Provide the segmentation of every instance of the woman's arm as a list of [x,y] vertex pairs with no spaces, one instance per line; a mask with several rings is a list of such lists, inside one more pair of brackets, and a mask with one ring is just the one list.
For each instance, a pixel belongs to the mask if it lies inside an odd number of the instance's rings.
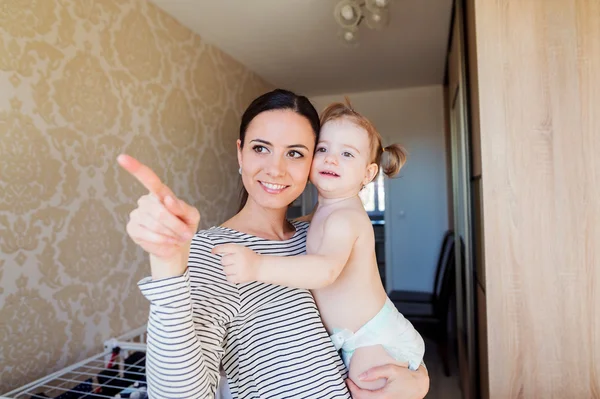
[[[144,279],[138,284],[142,292],[151,302],[148,326],[147,358],[146,362],[149,396],[153,398],[197,398],[214,397],[218,385],[220,364],[224,353],[223,346],[227,321],[234,317],[234,311],[239,305],[239,298],[236,298],[234,289],[228,287],[224,277],[220,283],[212,276],[203,279],[203,284],[195,280],[205,277],[202,268],[217,269],[220,261],[209,253],[213,245],[208,238],[198,234],[192,242],[188,267],[185,275],[157,280]],[[190,270],[194,270],[192,275],[201,277],[190,278]]]
[[384,366],[374,367],[361,375],[363,381],[374,381],[381,378],[386,378],[387,382],[384,388],[374,391],[361,389],[349,379],[346,380],[349,389],[353,399],[421,399],[425,397],[429,390],[429,378],[427,370],[423,365],[416,371],[412,371],[405,367],[394,365],[382,365]]
[[317,289],[328,286],[335,281],[347,263],[360,232],[360,219],[355,211],[339,211],[331,214],[324,222],[320,246],[314,254],[286,257],[259,255],[244,246],[233,244],[226,244],[215,247],[213,253],[223,255],[221,262],[224,267],[224,271],[230,281],[236,283],[255,281],[297,288],[310,289]]
[[142,292],[150,302],[150,314],[147,329],[148,336],[146,361],[149,396],[153,398],[199,398],[214,397],[218,383],[220,362],[224,352],[223,343],[226,332],[226,323],[232,320],[239,308],[239,294],[236,288],[226,282],[218,259],[210,253],[213,246],[208,237],[201,234],[193,235],[197,230],[200,216],[197,210],[176,197],[173,193],[150,168],[133,158],[123,154],[118,159],[119,164],[148,189],[149,193],[138,200],[138,206],[130,215],[127,231],[132,240],[150,254],[152,277],[142,280],[138,284]]

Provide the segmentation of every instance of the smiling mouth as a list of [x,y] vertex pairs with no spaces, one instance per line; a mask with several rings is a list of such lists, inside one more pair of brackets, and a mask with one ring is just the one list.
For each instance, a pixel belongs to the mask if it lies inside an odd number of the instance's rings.
[[319,175],[330,177],[340,177],[337,173],[330,171],[322,171],[318,173],[321,174]]
[[277,194],[280,193],[290,186],[284,185],[271,183],[260,181],[259,182],[262,188],[269,193],[273,194]]

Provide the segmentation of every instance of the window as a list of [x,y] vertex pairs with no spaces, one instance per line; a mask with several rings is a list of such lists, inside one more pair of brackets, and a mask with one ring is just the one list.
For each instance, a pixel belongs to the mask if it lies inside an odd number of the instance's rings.
[[385,208],[385,200],[384,179],[383,174],[381,171],[377,177],[362,190],[358,193],[367,212],[372,219],[377,220],[383,220]]

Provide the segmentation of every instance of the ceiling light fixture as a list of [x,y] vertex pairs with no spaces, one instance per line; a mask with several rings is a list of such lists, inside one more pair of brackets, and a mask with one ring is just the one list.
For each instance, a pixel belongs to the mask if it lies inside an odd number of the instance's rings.
[[340,0],[335,7],[334,12],[334,16],[340,28],[338,35],[341,40],[348,46],[353,47],[359,44],[359,26],[364,20],[368,28],[376,30],[381,30],[389,24],[389,6],[390,0]]

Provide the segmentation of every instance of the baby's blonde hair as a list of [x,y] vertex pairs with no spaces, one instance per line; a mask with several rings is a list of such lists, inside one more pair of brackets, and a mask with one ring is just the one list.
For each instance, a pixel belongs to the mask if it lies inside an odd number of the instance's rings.
[[[339,102],[330,104],[321,114],[321,126],[330,121],[338,120],[343,118],[348,120],[362,128],[368,133],[370,141],[370,162],[382,167],[385,174],[389,177],[395,176],[400,170],[407,160],[407,152],[400,144],[392,144],[386,147],[382,146],[382,139],[380,134],[369,120],[354,110],[348,98],[345,96],[345,104]],[[381,165],[382,156],[385,151],[388,155],[386,165]]]

